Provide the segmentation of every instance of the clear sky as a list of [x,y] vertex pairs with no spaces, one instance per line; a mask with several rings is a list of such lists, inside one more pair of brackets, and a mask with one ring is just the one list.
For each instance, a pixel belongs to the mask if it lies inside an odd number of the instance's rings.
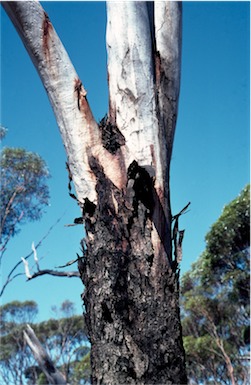
[[[183,43],[181,89],[178,117],[171,168],[171,193],[173,214],[177,213],[191,200],[191,210],[182,217],[180,225],[186,229],[183,247],[183,259],[180,272],[185,273],[205,248],[204,237],[221,213],[223,206],[231,201],[249,181],[249,67],[249,2],[183,2]],[[11,240],[4,258],[1,273],[2,282],[14,264],[31,251],[31,242],[37,243],[59,217],[64,216],[38,250],[41,268],[53,268],[75,258],[83,232],[82,226],[64,227],[80,215],[75,202],[68,195],[67,185],[68,181],[65,166],[66,158],[57,125],[42,84],[14,28],[1,8],[1,124],[8,128],[8,133],[3,145],[22,148],[36,152],[44,158],[52,176],[49,182],[51,201],[41,221],[24,225],[19,235]],[[42,2],[44,7],[67,50],[88,94],[88,99],[96,119],[100,120],[106,114],[108,102],[105,37],[106,11],[105,2]],[[59,304],[66,299],[73,301],[80,313],[82,284],[77,278],[58,278],[43,276],[27,283],[23,275],[8,285],[1,303],[17,300],[33,299],[38,302],[41,320],[51,316],[50,306]]]

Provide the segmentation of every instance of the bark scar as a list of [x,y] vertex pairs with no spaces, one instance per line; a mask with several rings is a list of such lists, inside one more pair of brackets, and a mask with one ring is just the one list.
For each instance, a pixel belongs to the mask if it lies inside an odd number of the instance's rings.
[[49,17],[45,11],[44,13],[44,17],[42,29],[43,29],[43,46],[45,54],[48,53],[49,53],[49,46],[48,41],[49,43],[50,32],[52,29],[53,28],[51,23]]
[[74,90],[77,94],[77,101],[78,109],[80,112],[81,106],[81,98],[85,98],[87,94],[86,90],[85,90],[81,81],[78,77],[76,80],[75,78],[75,86]]
[[101,132],[101,136],[103,147],[107,150],[113,155],[115,155],[117,151],[121,146],[125,145],[125,138],[116,125],[111,123],[108,118],[106,114],[105,117],[101,120],[99,124],[99,128]]

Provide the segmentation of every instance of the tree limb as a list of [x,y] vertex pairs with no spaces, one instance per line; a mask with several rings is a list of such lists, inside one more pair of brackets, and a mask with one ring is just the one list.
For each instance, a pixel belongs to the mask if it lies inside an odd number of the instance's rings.
[[86,196],[92,201],[96,199],[95,180],[92,176],[92,173],[89,165],[88,154],[93,151],[96,147],[100,147],[99,129],[90,109],[84,87],[82,82],[79,78],[73,65],[48,16],[41,5],[38,1],[7,1],[1,3],[13,23],[21,38],[32,60],[45,88],[51,103],[57,121],[68,158],[68,162],[78,199],[82,202]]
[[[21,273],[14,276],[13,275],[14,271],[23,263],[21,259],[20,261],[16,263],[9,273],[6,280],[3,285],[0,292],[0,297],[2,296],[8,284],[15,278],[20,275],[21,275]],[[43,242],[49,235],[53,229],[60,221],[64,215],[64,213],[49,229],[47,232],[40,240],[35,246],[36,249],[41,246],[41,245]],[[23,258],[26,260],[30,258],[33,254],[34,252],[33,249],[31,253],[30,253],[25,257]]]
[[64,271],[60,271],[48,269],[43,269],[45,270],[40,270],[30,275],[31,276],[27,279],[28,281],[40,276],[45,275],[50,275],[60,277],[70,277],[68,278],[75,277],[80,277],[80,275],[78,271],[68,271],[70,272]]
[[66,385],[66,380],[62,374],[55,366],[49,355],[38,339],[35,333],[31,327],[27,323],[26,329],[24,332],[24,337],[32,352],[40,367],[46,376],[46,377],[50,384],[55,385]]

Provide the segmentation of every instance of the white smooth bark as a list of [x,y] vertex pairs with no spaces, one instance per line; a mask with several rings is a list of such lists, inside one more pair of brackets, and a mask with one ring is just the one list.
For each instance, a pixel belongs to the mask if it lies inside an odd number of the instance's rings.
[[[174,2],[154,2],[154,10],[145,2],[108,2],[107,7],[108,22],[107,29],[108,73],[110,96],[110,118],[124,136],[126,143],[121,149],[125,168],[121,166],[121,154],[113,155],[104,149],[101,142],[100,132],[88,104],[85,90],[64,48],[49,19],[39,2],[35,1],[2,2],[2,4],[15,26],[40,76],[53,108],[66,150],[69,164],[78,199],[82,201],[87,197],[92,201],[96,201],[96,179],[89,165],[89,157],[92,155],[98,159],[105,173],[118,188],[124,188],[126,181],[125,170],[134,159],[156,177],[155,188],[163,193],[166,183],[166,167],[163,163],[163,158],[170,159],[177,112],[177,104],[179,89],[180,55],[180,16],[179,5]],[[161,87],[162,80],[157,78],[161,72],[168,81],[168,87]],[[160,56],[160,64],[156,59],[156,49]],[[163,128],[159,126],[165,126],[165,137],[163,137]],[[167,141],[168,147],[163,142]]]
[[74,68],[65,49],[51,23],[47,14],[37,0],[4,2],[2,4],[16,28],[36,68],[49,97],[61,134],[68,158],[68,162],[78,199],[82,203],[86,197],[93,202],[97,202],[96,185],[96,178],[89,164],[89,158],[95,157],[103,169],[106,176],[120,189],[124,187],[126,182],[126,176],[124,170],[121,166],[121,159],[117,154],[113,155],[103,147],[99,128],[93,116],[87,100],[85,89]]
[[[158,122],[156,114],[156,110],[154,76],[154,68],[152,58],[153,53],[152,48],[152,40],[147,6],[146,2],[133,2],[119,2],[118,3],[108,2],[107,9],[108,20],[107,25],[108,76],[109,81],[110,101],[110,115],[113,121],[125,137],[127,154],[126,161],[126,168],[134,159],[141,165],[153,170],[153,148],[159,148],[158,141]],[[158,164],[157,171],[158,172],[157,183],[163,183],[160,164]],[[158,155],[155,154],[157,163],[159,163]]]
[[177,113],[180,81],[181,35],[181,14],[180,5],[175,2],[155,1],[152,9],[147,2],[137,1],[123,2],[108,2],[107,9],[108,18],[107,29],[108,73],[110,97],[110,116],[126,139],[126,167],[134,160],[149,170],[154,168],[155,178],[155,187],[163,192],[167,183],[166,175],[171,156]]
[[[160,70],[163,72],[162,79],[157,79],[158,89],[159,89],[160,117],[160,122],[165,128],[165,132],[169,162],[171,158],[178,108],[178,103],[180,87],[181,48],[181,3],[174,1],[156,1],[154,7],[154,17],[156,44],[156,49],[160,58]],[[156,77],[158,78],[159,69],[156,67]]]
[[86,97],[86,92],[66,52],[48,17],[41,6],[37,1],[2,2],[17,29],[41,78],[52,105],[62,137],[68,158],[68,162],[78,199],[82,203],[86,197],[93,202],[97,201],[96,185],[97,181],[93,167],[98,164],[105,176],[120,190],[126,189],[128,167],[135,160],[154,177],[154,186],[157,196],[155,200],[154,225],[152,236],[157,255],[163,242],[169,242],[169,246],[165,243],[164,248],[170,259],[171,250],[170,242],[166,240],[170,233],[171,212],[169,198],[169,169],[177,114],[180,78],[181,25],[181,5],[176,2],[145,2],[141,1],[107,2],[107,30],[108,78],[110,97],[109,121],[121,132],[125,139],[118,151],[111,153],[103,145],[101,131],[94,119]]
[[16,2],[3,2],[2,4],[16,28],[41,78],[43,84],[47,92],[56,117],[68,158],[68,161],[78,198],[81,202],[85,196],[91,200],[95,200],[96,196],[94,179],[88,163],[88,150],[94,147],[98,142],[98,127],[93,117],[86,98],[86,92],[70,60],[66,51],[42,7],[37,1],[20,1]]
[[[110,109],[109,113],[111,121],[119,128],[126,140],[126,145],[123,149],[126,170],[133,160],[146,169],[155,180],[154,185],[158,198],[155,208],[152,239],[156,255],[158,254],[170,230],[171,215],[169,195],[169,170],[177,115],[180,80],[181,40],[181,5],[176,2],[164,1],[149,2],[135,1],[115,2],[110,1],[107,6],[107,40],[108,62],[108,76],[110,96],[109,105]],[[166,244],[164,248],[170,258],[171,246]]]

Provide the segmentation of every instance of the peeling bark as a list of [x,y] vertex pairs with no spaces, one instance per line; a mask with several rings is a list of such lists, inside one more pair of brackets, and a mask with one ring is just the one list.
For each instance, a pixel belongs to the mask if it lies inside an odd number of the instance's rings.
[[179,95],[181,42],[181,4],[174,2],[108,2],[107,41],[108,60],[109,102],[109,114],[98,125],[94,120],[87,98],[87,94],[47,16],[37,1],[29,2],[7,2],[3,5],[16,27],[37,69],[48,94],[56,116],[68,157],[69,185],[74,182],[78,202],[81,207],[86,233],[83,257],[78,259],[78,268],[86,290],[82,296],[86,310],[85,318],[91,344],[92,383],[99,385],[187,384],[179,311],[179,273],[178,262],[183,234],[175,238],[175,257],[172,251],[172,217],[170,204],[169,171],[176,121]]

